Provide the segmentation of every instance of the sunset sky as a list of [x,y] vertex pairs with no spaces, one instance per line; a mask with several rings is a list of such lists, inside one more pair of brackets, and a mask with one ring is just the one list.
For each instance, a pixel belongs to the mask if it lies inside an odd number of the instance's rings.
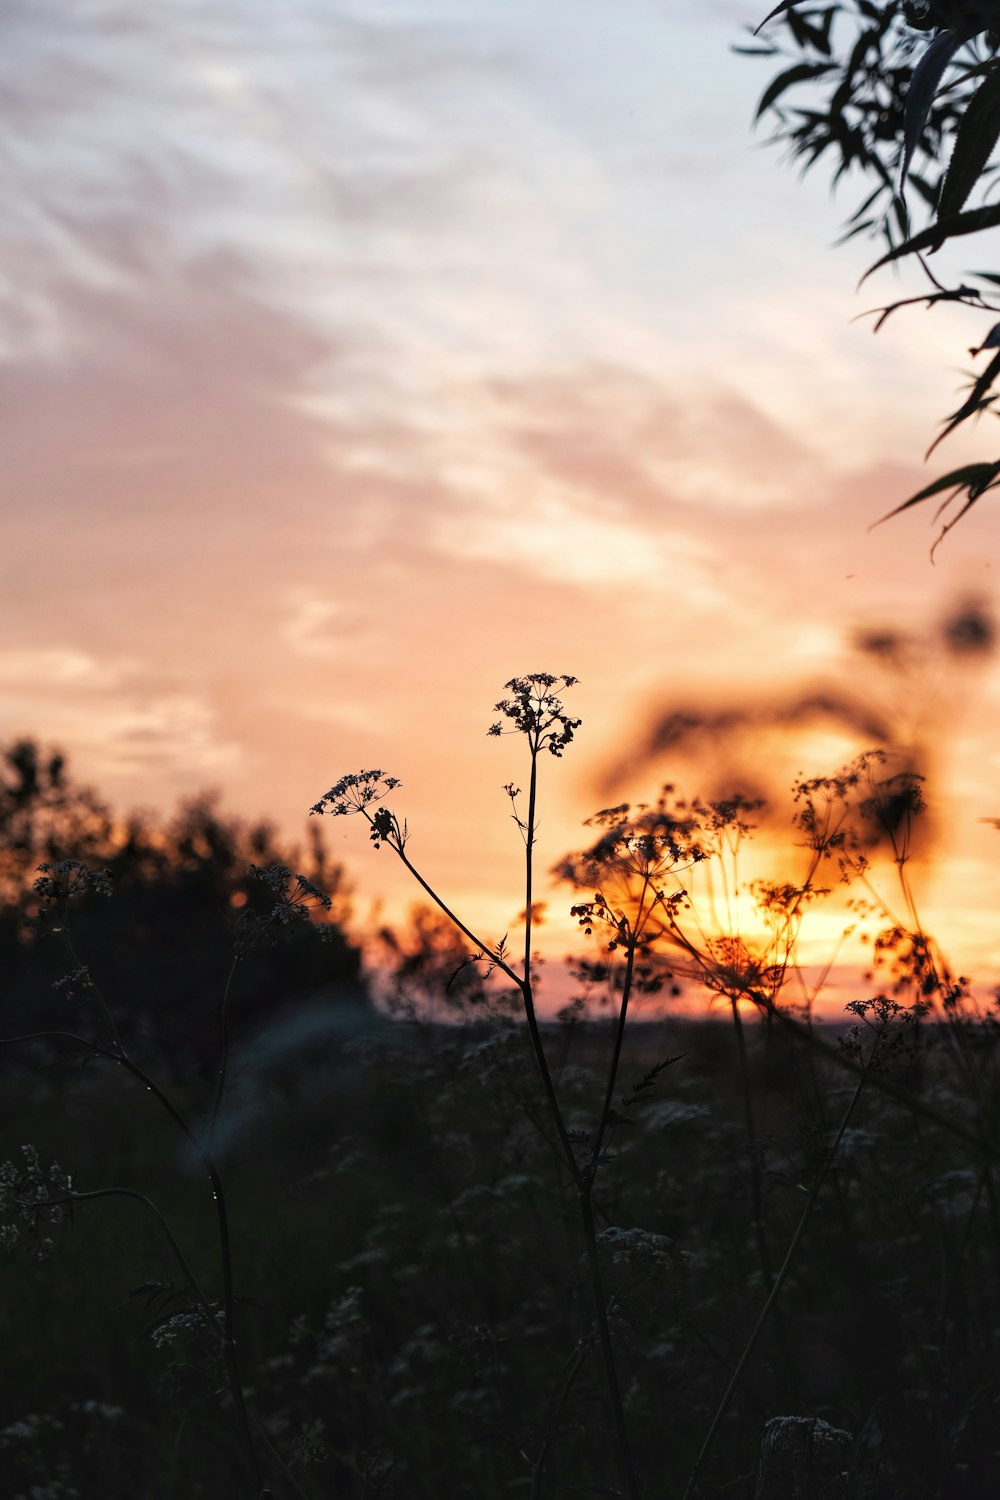
[[[849,180],[832,200],[823,167],[801,182],[750,121],[774,65],[729,52],[769,7],[730,0],[270,0],[14,0],[5,7],[0,65],[0,340],[4,501],[0,738],[29,734],[66,749],[76,772],[120,807],[172,808],[179,797],[216,787],[229,810],[270,817],[300,837],[308,808],[344,772],[377,765],[399,777],[414,861],[492,940],[518,913],[521,848],[500,787],[525,775],[515,742],[485,736],[506,678],[540,669],[579,677],[566,702],[584,723],[565,760],[545,765],[540,867],[580,844],[582,818],[611,801],[655,794],[664,779],[710,794],[725,776],[773,792],[794,772],[830,772],[867,745],[862,730],[827,719],[774,728],[796,698],[822,690],[869,704],[928,772],[933,821],[915,877],[924,914],[958,968],[995,980],[1000,972],[998,833],[980,820],[1000,813],[1000,675],[992,658],[957,664],[934,645],[934,630],[968,599],[992,606],[1000,503],[987,497],[930,560],[931,514],[921,509],[870,532],[869,524],[946,468],[995,454],[989,426],[951,438],[924,467],[922,454],[960,386],[983,321],[963,311],[903,312],[876,337],[856,315],[918,282],[884,272],[855,290],[876,249],[864,240],[830,248],[864,186]],[[358,916],[378,897],[398,916],[413,894],[388,851],[373,852],[357,823],[326,829],[355,882]],[[726,706],[743,712],[739,734],[710,729],[675,758],[637,754],[657,719],[677,708],[708,716]],[[857,632],[890,623],[914,635],[905,671],[886,671],[851,647]],[[979,243],[952,263],[976,270],[992,264]]]

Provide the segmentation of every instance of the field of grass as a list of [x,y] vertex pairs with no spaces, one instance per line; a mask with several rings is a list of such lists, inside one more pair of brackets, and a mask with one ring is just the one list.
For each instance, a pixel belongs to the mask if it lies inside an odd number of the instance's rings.
[[[441,1028],[367,1018],[354,1031],[263,1072],[234,1071],[216,1153],[228,1185],[243,1375],[268,1487],[278,1496],[492,1497],[621,1492],[574,1194],[552,1136],[524,1027],[501,1020]],[[697,1496],[964,1497],[981,1500],[1000,1492],[998,1215],[991,1148],[975,1143],[996,1104],[996,1038],[989,1028],[922,1023],[908,1027],[905,1047],[864,1090],[819,1194],[796,1258],[690,1493]],[[593,1199],[602,1266],[634,1463],[646,1497],[681,1497],[712,1418],[764,1303],[857,1081],[824,1030],[813,1048],[772,1019],[745,1027],[755,1135],[749,1138],[740,1057],[733,1029],[719,1021],[637,1025],[626,1040],[620,1070],[621,1094],[662,1059],[676,1057],[615,1130]],[[0,1262],[0,1340],[4,1349],[0,1441],[4,1496],[250,1496],[217,1349],[186,1297],[151,1288],[180,1282],[170,1250],[153,1217],[132,1199],[78,1204],[72,1224],[42,1225],[52,1253],[36,1260],[26,1240]],[[53,1048],[46,1068],[7,1065],[2,1100],[3,1157],[15,1158],[24,1140],[71,1172],[78,1191],[121,1185],[154,1197],[200,1278],[217,1281],[211,1191],[156,1103],[109,1062],[60,1063]],[[614,1033],[609,1022],[547,1027],[544,1042],[570,1128],[591,1130]]]

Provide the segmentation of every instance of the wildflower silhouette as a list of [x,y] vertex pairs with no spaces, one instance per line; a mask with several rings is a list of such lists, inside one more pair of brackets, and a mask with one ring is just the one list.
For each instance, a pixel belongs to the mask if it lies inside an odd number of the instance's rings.
[[[546,752],[559,759],[571,743],[582,720],[567,713],[557,692],[577,685],[576,677],[539,672],[512,678],[505,685],[508,695],[495,704],[498,717],[488,728],[489,736],[520,735],[527,743],[529,762],[527,805],[521,812],[522,791],[511,782],[504,786],[525,851],[523,944],[520,972],[515,968],[504,937],[491,944],[484,943],[438,894],[411,861],[406,849],[409,838],[409,826],[384,800],[401,785],[398,779],[376,769],[343,775],[313,807],[312,814],[361,815],[368,825],[374,848],[389,847],[436,906],[477,949],[474,959],[505,975],[518,989],[551,1124],[563,1161],[576,1188],[606,1380],[622,1475],[630,1500],[639,1500],[640,1489],[628,1435],[611,1336],[596,1234],[592,1196],[597,1160],[580,1165],[558,1098],[537,1018],[532,977],[532,942],[537,906],[534,896],[534,852],[536,843],[539,760]],[[595,1143],[598,1156],[609,1113],[620,1045],[619,1041]],[[533,1466],[532,1495],[539,1495],[550,1439],[546,1438]]]

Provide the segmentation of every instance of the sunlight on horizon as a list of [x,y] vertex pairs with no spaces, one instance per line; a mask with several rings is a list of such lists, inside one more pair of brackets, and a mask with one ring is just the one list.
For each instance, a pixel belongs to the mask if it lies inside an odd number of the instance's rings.
[[[930,562],[923,516],[870,526],[928,478],[920,456],[956,381],[953,317],[897,319],[877,338],[856,318],[882,291],[854,289],[871,247],[830,248],[848,203],[831,204],[819,175],[797,183],[750,130],[765,72],[731,52],[744,18],[740,5],[601,6],[477,4],[252,8],[228,0],[134,15],[58,1],[13,13],[0,75],[6,78],[0,346],[8,408],[0,736],[55,743],[116,808],[165,811],[209,785],[234,810],[302,838],[307,809],[344,769],[382,764],[401,777],[427,872],[496,937],[517,917],[519,865],[497,790],[518,765],[482,740],[491,705],[511,674],[552,667],[579,675],[583,734],[559,776],[548,778],[542,835],[551,862],[579,841],[581,820],[615,796],[649,797],[667,779],[706,797],[724,785],[778,799],[793,772],[827,773],[873,743],[907,756],[929,777],[927,905],[960,967],[1000,964],[993,923],[1000,885],[981,819],[995,814],[997,661],[941,651],[940,623],[970,598],[991,613],[998,509],[980,506]],[[354,880],[359,917],[378,901],[399,921],[411,897],[404,872],[370,860],[356,830],[334,829],[329,843]],[[856,638],[899,629],[902,655],[857,655]],[[656,747],[671,712],[696,726]],[[955,439],[954,462],[974,451],[968,434]]]

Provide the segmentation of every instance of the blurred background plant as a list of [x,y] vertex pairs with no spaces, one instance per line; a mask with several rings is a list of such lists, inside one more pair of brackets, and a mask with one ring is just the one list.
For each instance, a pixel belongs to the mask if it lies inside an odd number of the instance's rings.
[[213,1068],[218,1049],[218,1003],[232,956],[234,924],[267,918],[273,906],[265,885],[250,870],[273,866],[298,869],[332,900],[322,920],[328,941],[320,950],[304,929],[286,934],[282,947],[255,943],[241,965],[239,1003],[230,1016],[235,1040],[249,1036],[266,1020],[273,1023],[277,1008],[318,994],[364,1004],[367,993],[359,947],[349,939],[350,891],[342,869],[330,860],[317,830],[304,850],[288,846],[267,822],[248,823],[224,813],[213,796],[185,802],[166,822],[136,813],[122,820],[93,792],[75,781],[63,755],[22,739],[0,749],[0,962],[4,976],[4,1020],[7,1033],[68,1021],[77,1011],[74,996],[51,988],[68,969],[64,948],[39,929],[35,867],[74,859],[107,871],[115,894],[112,904],[91,892],[76,906],[74,929],[79,950],[99,955],[102,987],[119,1001],[122,1033],[181,1076]]

